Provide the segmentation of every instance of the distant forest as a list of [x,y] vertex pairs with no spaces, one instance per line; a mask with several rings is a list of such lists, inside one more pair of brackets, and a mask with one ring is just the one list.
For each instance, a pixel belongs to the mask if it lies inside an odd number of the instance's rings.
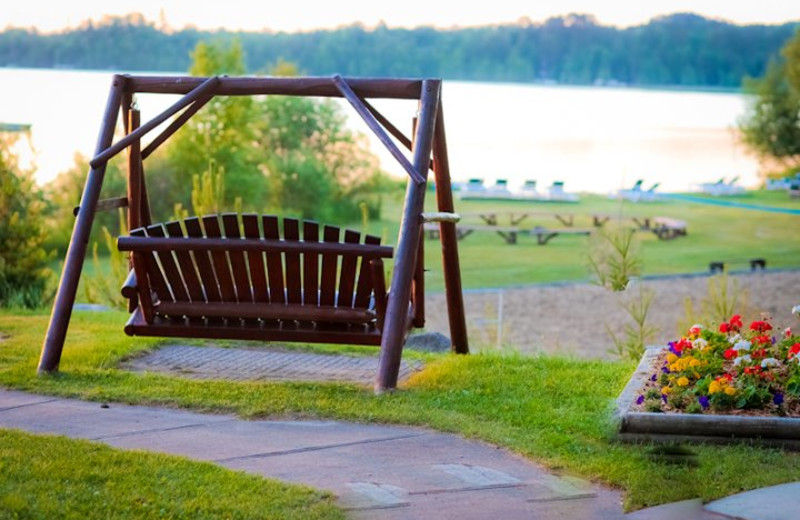
[[744,76],[762,76],[769,61],[798,28],[800,24],[740,26],[691,14],[678,14],[655,18],[645,25],[621,29],[601,25],[590,15],[567,15],[536,23],[524,19],[512,24],[453,29],[418,28],[410,29],[388,28],[382,24],[372,30],[359,25],[301,33],[202,31],[194,29],[175,30],[158,27],[137,14],[110,18],[97,22],[84,22],[80,27],[48,35],[28,29],[6,28],[0,35],[0,67],[65,68],[138,71],[187,71],[191,51],[199,41],[239,39],[244,49],[249,73],[263,72],[281,60],[295,63],[303,73],[315,75],[343,74],[349,76],[380,77],[440,77],[453,80],[556,83],[574,85],[617,85],[738,88]]

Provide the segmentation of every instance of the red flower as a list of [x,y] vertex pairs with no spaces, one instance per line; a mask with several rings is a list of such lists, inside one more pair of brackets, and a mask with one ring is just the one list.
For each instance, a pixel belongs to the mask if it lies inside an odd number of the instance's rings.
[[719,327],[719,331],[722,333],[728,333],[730,330],[729,324],[726,322],[722,322]]
[[733,377],[730,373],[726,373],[716,378],[716,381],[721,382],[725,379],[727,383],[731,383],[733,381]]
[[737,357],[737,351],[733,349],[726,349],[724,353],[724,357],[729,360]]
[[750,324],[750,330],[754,330],[762,333],[766,331],[772,330],[772,326],[768,322],[764,321],[755,321]]
[[735,327],[737,330],[743,326],[740,315],[733,315],[729,323],[730,327],[733,328]]
[[761,372],[761,367],[759,366],[754,366],[750,367],[745,367],[744,372],[746,374],[757,374]]
[[685,349],[689,350],[693,348],[692,342],[687,339],[683,338],[675,344],[675,348],[680,354]]
[[755,358],[762,358],[766,357],[767,353],[766,349],[762,348],[756,350],[752,352],[752,357]]
[[800,353],[800,343],[794,343],[789,349],[788,353],[788,357],[790,358]]
[[756,344],[763,345],[771,344],[771,338],[768,336],[762,335],[754,338],[754,340],[753,340]]

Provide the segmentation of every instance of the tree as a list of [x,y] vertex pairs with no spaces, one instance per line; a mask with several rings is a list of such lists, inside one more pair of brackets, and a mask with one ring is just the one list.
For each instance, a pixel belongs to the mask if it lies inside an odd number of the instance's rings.
[[[255,142],[254,127],[255,122],[254,99],[250,97],[220,97],[214,98],[187,123],[173,138],[167,151],[171,177],[174,185],[173,193],[179,194],[181,202],[188,206],[193,176],[207,170],[212,163],[224,172],[226,180],[226,202],[232,203],[236,198],[242,198],[247,209],[260,208],[266,198],[266,180],[259,168],[259,151],[253,146]],[[189,71],[192,76],[241,75],[245,73],[244,54],[237,40],[229,44],[200,42],[192,54],[193,63]]]
[[[181,203],[188,207],[188,189],[192,184],[192,177],[213,165],[224,174],[226,205],[239,198],[246,210],[267,210],[309,218],[343,220],[357,218],[360,214],[359,203],[366,202],[373,216],[379,216],[380,198],[374,191],[382,186],[377,158],[369,152],[364,139],[347,128],[345,116],[335,101],[302,97],[269,95],[255,98],[245,97],[215,98],[195,116],[175,137],[175,142],[167,148],[168,161],[177,181],[173,193],[181,193]],[[244,73],[244,55],[238,42],[228,46],[201,43],[196,48],[190,73],[194,75],[239,74]],[[278,59],[269,71],[271,75],[298,76],[297,65]]]
[[49,272],[47,266],[50,256],[44,248],[44,223],[42,211],[44,206],[41,193],[34,182],[33,171],[20,169],[16,156],[12,149],[16,138],[0,135],[0,307],[15,306],[34,308],[44,303]]
[[775,159],[789,167],[797,166],[800,162],[800,30],[781,50],[781,59],[771,61],[764,77],[757,79],[745,79],[745,90],[752,95],[747,112],[739,124],[745,144],[761,156]]

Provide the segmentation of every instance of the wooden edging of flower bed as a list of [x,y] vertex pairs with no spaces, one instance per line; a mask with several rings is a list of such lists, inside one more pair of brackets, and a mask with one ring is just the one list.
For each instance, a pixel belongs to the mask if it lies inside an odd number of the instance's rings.
[[690,442],[723,443],[750,441],[765,446],[786,448],[800,450],[800,419],[795,418],[669,413],[636,412],[631,410],[638,395],[642,392],[646,382],[652,373],[654,361],[663,348],[661,347],[647,349],[633,375],[617,400],[616,418],[619,422],[618,439],[627,442],[655,442],[666,443]]

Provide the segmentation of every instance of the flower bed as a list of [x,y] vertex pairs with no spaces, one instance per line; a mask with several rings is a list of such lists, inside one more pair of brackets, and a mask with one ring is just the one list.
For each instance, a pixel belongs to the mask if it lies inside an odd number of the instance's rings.
[[[734,316],[714,330],[698,325],[692,327],[687,335],[669,344],[667,348],[649,350],[632,380],[620,398],[621,434],[641,438],[655,438],[659,435],[725,439],[744,437],[791,440],[800,439],[800,338],[788,328],[778,332],[767,319],[754,321],[745,327],[740,316]],[[800,307],[796,307],[792,313],[800,313]]]

